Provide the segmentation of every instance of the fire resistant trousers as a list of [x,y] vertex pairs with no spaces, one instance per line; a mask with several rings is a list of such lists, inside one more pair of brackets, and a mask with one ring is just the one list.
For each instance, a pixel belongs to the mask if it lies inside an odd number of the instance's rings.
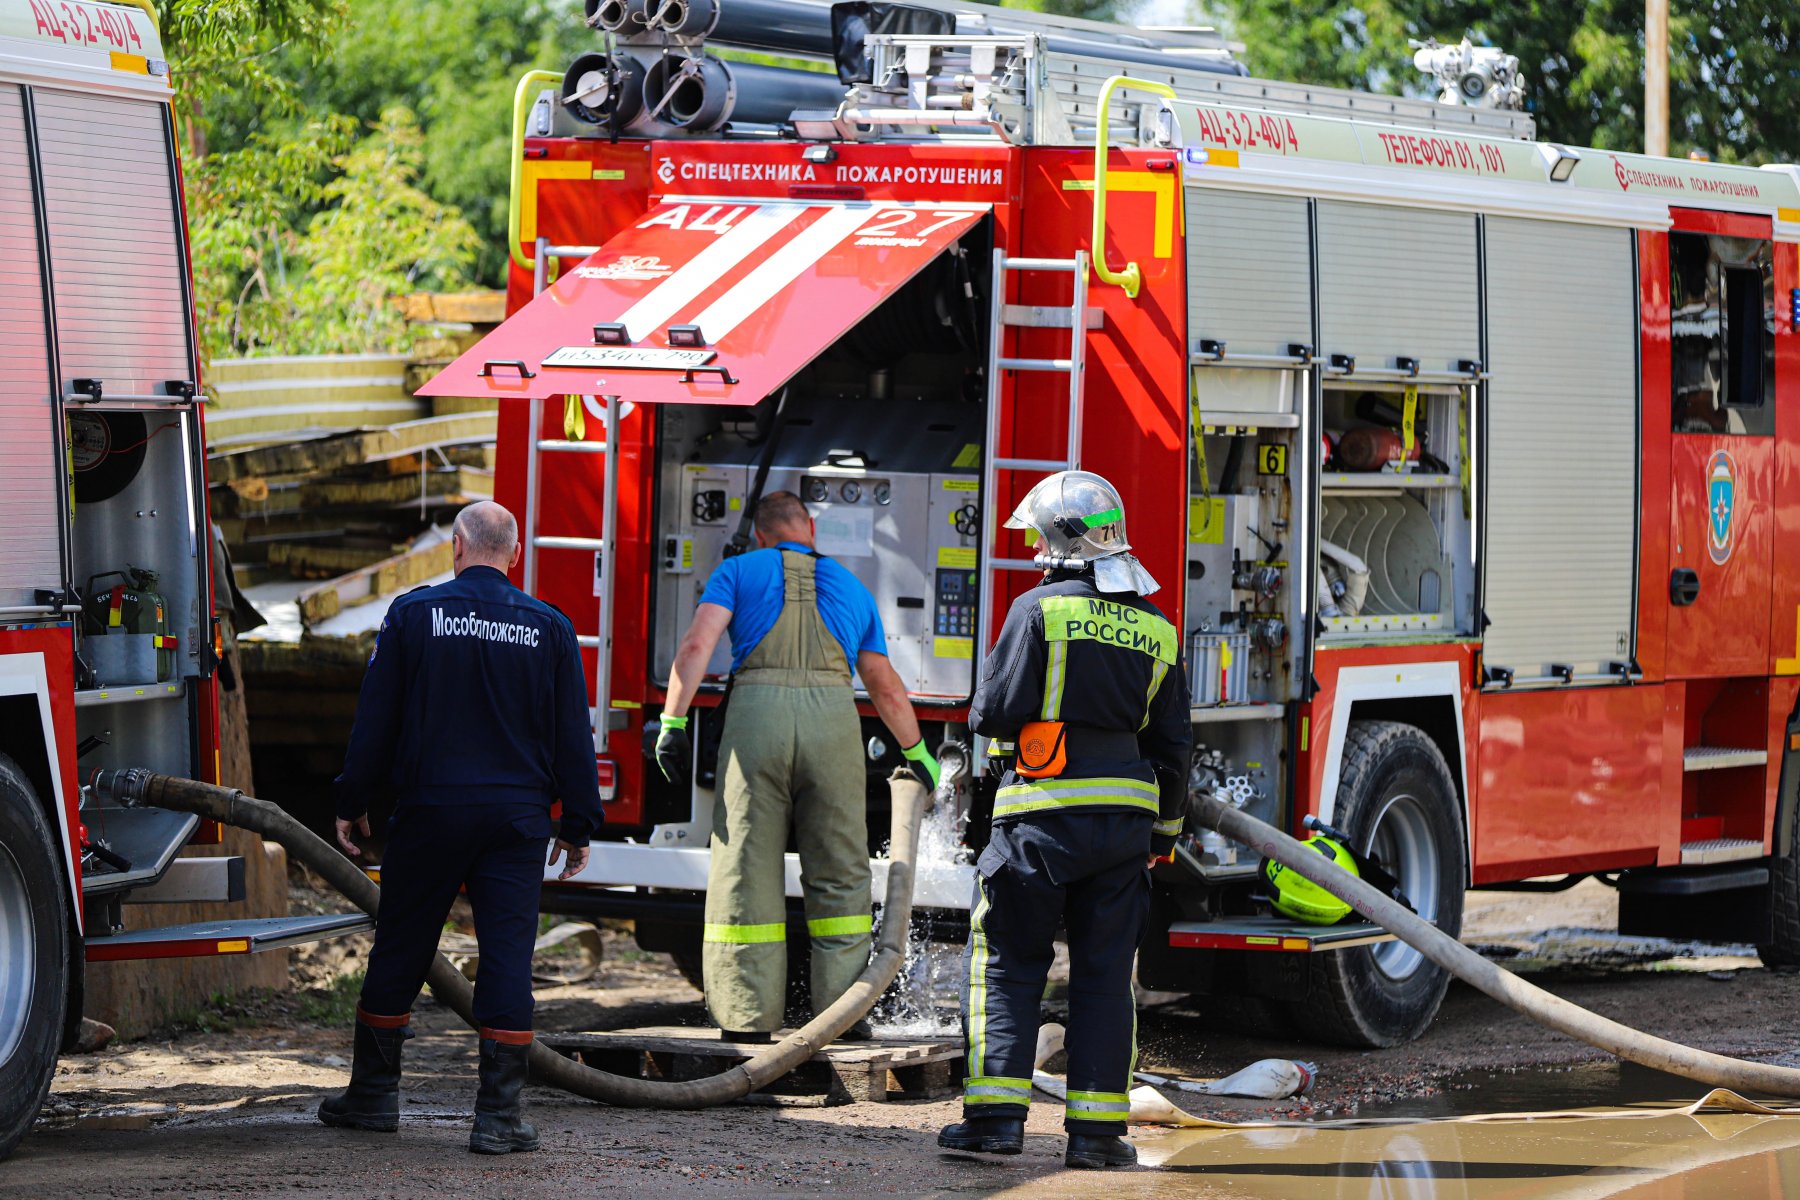
[[381,903],[360,1002],[366,1013],[395,1017],[409,1012],[422,986],[452,904],[465,885],[473,914],[480,956],[472,1009],[480,1026],[509,1032],[533,1029],[531,961],[538,928],[540,891],[551,837],[551,820],[545,806],[499,805],[403,805],[393,817],[381,869]]
[[847,685],[798,687],[739,683],[733,690],[722,734],[704,929],[703,968],[708,1011],[722,1030],[772,1032],[782,1025],[787,975],[787,917],[784,856],[791,827],[795,839],[811,946],[811,988],[814,1011],[820,1011],[847,990],[868,964],[871,941],[871,902],[863,757],[853,693]]
[[964,1116],[1026,1117],[1042,1000],[1059,924],[1065,926],[1070,958],[1066,1129],[1073,1134],[1125,1134],[1131,1076],[1136,1058],[1136,1012],[1132,973],[1149,910],[1150,888],[1147,866],[1153,814],[1108,809],[1099,811],[1047,811],[996,825],[978,864],[971,919],[964,1015],[968,1051]]

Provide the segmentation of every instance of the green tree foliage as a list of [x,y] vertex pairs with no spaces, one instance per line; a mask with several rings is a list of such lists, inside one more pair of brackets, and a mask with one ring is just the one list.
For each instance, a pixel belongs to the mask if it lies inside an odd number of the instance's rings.
[[[1643,6],[1640,0],[1525,0],[1504,6],[1463,0],[1334,0],[1306,5],[1292,0],[1217,0],[1233,36],[1245,43],[1247,63],[1257,76],[1391,92],[1429,93],[1429,82],[1412,68],[1408,38],[1457,42],[1464,36],[1519,56],[1528,102],[1543,137],[1575,144],[1633,151],[1642,148]],[[1800,157],[1800,127],[1791,117],[1800,107],[1800,6],[1757,0],[1672,0],[1670,17],[1671,153],[1702,151],[1721,161],[1792,161]]]
[[370,134],[332,162],[337,174],[320,189],[326,206],[312,216],[294,251],[307,264],[304,279],[291,291],[292,335],[318,353],[401,349],[407,327],[392,299],[413,291],[447,289],[461,284],[480,244],[479,235],[457,211],[417,187],[425,140],[413,112],[397,104],[384,110]]
[[461,287],[480,240],[466,220],[417,186],[424,138],[411,110],[392,105],[360,141],[353,122],[341,115],[308,125],[299,136],[281,140],[258,137],[241,149],[208,155],[189,173],[190,235],[196,266],[196,301],[204,350],[211,356],[269,353],[354,353],[404,350],[408,330],[393,300],[412,291]]

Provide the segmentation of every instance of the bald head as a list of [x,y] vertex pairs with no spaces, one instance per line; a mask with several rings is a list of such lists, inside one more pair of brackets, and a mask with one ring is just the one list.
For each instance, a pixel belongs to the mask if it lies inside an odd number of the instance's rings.
[[814,541],[811,517],[802,501],[793,492],[777,491],[762,497],[754,511],[753,518],[759,544],[765,548],[787,541],[796,542],[810,547]]
[[520,552],[517,524],[513,516],[506,508],[492,501],[478,501],[459,511],[453,525],[453,568],[458,575],[469,566],[488,566],[506,573],[517,562]]

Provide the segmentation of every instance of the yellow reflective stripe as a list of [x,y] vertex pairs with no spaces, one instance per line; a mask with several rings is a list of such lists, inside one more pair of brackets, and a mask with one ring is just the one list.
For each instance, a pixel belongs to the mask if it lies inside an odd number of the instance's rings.
[[1153,799],[1159,796],[1159,786],[1154,782],[1128,777],[1084,777],[1080,778],[1058,778],[1035,780],[1022,780],[998,789],[998,795],[1002,797],[1030,792],[1090,794],[1097,789],[1102,791],[1136,793]]
[[1178,816],[1170,820],[1155,822],[1152,827],[1153,834],[1160,835],[1177,835],[1182,831],[1184,824],[1184,817]]
[[1127,1097],[1116,1101],[1107,1099],[1088,1098],[1114,1095],[1106,1093],[1079,1093],[1071,1091],[1068,1095],[1065,1114],[1072,1119],[1091,1121],[1115,1121],[1123,1123],[1128,1120],[1130,1104]]
[[1140,731],[1147,728],[1150,719],[1152,707],[1157,693],[1168,671],[1168,664],[1158,660],[1153,665],[1152,676],[1147,690],[1145,712],[1144,717],[1140,725]]
[[1045,721],[1059,720],[1066,670],[1067,643],[1063,641],[1050,642],[1047,662],[1041,711],[1041,719]]
[[1109,1108],[1120,1108],[1129,1111],[1129,1095],[1125,1093],[1113,1093],[1093,1091],[1083,1091],[1070,1089],[1067,1093],[1067,1099],[1070,1105],[1090,1103]]
[[1081,596],[1052,596],[1039,601],[1044,620],[1046,641],[1052,644],[1078,640],[1090,640],[1143,653],[1163,663],[1173,665],[1178,659],[1178,637],[1174,626],[1156,614],[1107,600]]
[[1012,757],[1015,753],[1015,744],[1010,741],[1004,741],[997,739],[991,739],[988,743],[986,752],[989,757]]
[[987,1008],[988,990],[986,976],[989,949],[983,926],[989,903],[984,880],[977,875],[978,899],[971,917],[971,964],[969,974],[969,1026],[968,1069],[970,1078],[982,1078],[985,1065],[987,1035]]
[[1029,1080],[1007,1077],[972,1076],[964,1079],[964,1104],[1010,1104],[1029,1105],[1031,1098],[1031,1084]]
[[703,940],[708,942],[734,944],[759,944],[781,942],[786,939],[786,922],[776,923],[743,925],[706,923],[703,930]]
[[814,937],[840,936],[871,933],[872,927],[872,915],[853,915],[847,916],[813,919],[809,919],[807,923],[809,934]]
[[1043,797],[996,805],[992,813],[995,818],[1044,810],[1113,805],[1143,809],[1154,814],[1158,809],[1158,803],[1152,801],[1114,794],[1101,797]]
[[1129,778],[1092,778],[1088,779],[1021,781],[998,789],[993,813],[994,817],[1041,810],[1082,806],[1111,805],[1145,809],[1153,813],[1160,811],[1160,793],[1156,784]]

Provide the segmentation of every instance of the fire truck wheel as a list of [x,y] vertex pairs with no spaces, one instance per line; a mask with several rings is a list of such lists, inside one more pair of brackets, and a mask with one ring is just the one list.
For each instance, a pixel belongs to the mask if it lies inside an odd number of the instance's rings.
[[[1800,967],[1800,814],[1784,812],[1790,831],[1788,845],[1770,861],[1770,880],[1767,891],[1772,933],[1772,941],[1757,946],[1759,957],[1769,967]],[[1786,778],[1780,787],[1784,805],[1794,804]]]
[[[1460,933],[1466,875],[1457,794],[1452,775],[1437,745],[1418,727],[1391,721],[1352,721],[1348,728],[1333,823],[1398,879],[1400,887],[1420,914],[1454,937]],[[1298,1026],[1330,1042],[1363,1047],[1391,1046],[1415,1039],[1435,1017],[1449,984],[1448,974],[1402,941],[1389,942],[1308,956],[1307,996],[1294,1006]]]
[[0,754],[0,1160],[8,1156],[39,1113],[51,1081],[64,1022],[70,942],[64,899],[65,888],[49,823],[28,778],[9,757]]

